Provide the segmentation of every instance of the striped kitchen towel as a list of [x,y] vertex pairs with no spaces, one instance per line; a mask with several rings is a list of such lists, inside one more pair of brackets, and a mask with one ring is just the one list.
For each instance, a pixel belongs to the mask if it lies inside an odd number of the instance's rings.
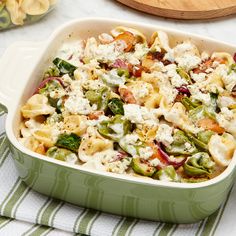
[[79,234],[103,236],[116,235],[123,236],[141,236],[158,235],[162,236],[169,235],[177,236],[202,235],[236,235],[236,225],[234,219],[236,215],[236,188],[233,188],[228,198],[217,212],[204,220],[194,224],[171,224],[141,220],[117,216],[79,207],[60,201],[49,198],[34,191],[27,187],[19,178],[12,159],[8,146],[8,141],[4,132],[4,123],[5,117],[4,113],[0,111],[0,203],[0,235],[6,236],[33,235],[52,235],[59,236]]

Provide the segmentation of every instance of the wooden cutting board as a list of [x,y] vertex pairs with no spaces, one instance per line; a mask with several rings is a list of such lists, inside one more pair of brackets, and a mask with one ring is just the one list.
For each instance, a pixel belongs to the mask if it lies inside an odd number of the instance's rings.
[[116,0],[126,5],[141,11],[160,16],[165,17],[179,19],[207,19],[220,17],[230,15],[236,13],[236,0]]

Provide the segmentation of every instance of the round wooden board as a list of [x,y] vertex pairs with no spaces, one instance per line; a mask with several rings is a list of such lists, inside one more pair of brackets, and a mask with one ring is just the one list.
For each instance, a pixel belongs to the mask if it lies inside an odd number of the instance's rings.
[[128,6],[144,12],[164,17],[179,19],[208,19],[220,17],[230,15],[236,13],[236,0],[116,0]]

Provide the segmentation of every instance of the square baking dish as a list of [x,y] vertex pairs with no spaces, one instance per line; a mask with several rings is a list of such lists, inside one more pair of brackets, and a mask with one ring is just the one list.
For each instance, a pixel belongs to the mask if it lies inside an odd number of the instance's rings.
[[[97,36],[101,33],[108,32],[115,27],[120,25],[135,28],[149,36],[156,30],[164,30],[169,36],[171,46],[187,39],[192,41],[197,47],[210,53],[214,51],[223,51],[232,54],[236,51],[236,47],[231,45],[207,38],[153,25],[109,19],[97,18],[73,20],[64,25],[54,32],[50,38],[44,43],[34,44],[37,49],[34,53],[38,60],[33,60],[27,69],[21,67],[20,57],[14,59],[19,61],[18,71],[7,72],[7,61],[14,57],[14,51],[8,50],[0,62],[0,69],[5,72],[0,78],[0,103],[6,107],[8,112],[5,128],[7,136],[10,142],[15,165],[23,181],[33,189],[43,194],[81,206],[124,216],[175,223],[188,223],[198,221],[208,216],[217,210],[226,198],[234,182],[236,160],[235,156],[225,171],[218,176],[205,182],[197,183],[179,183],[165,182],[112,173],[89,170],[77,165],[73,165],[46,157],[31,151],[20,144],[17,139],[19,135],[19,127],[21,119],[20,108],[31,95],[39,83],[43,72],[62,43],[74,39],[85,39],[92,36]],[[27,45],[23,53],[27,53]],[[22,70],[26,71],[23,77]]]

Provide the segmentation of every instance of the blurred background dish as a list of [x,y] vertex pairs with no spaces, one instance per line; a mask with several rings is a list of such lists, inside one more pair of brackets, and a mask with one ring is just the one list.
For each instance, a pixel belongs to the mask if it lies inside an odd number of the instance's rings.
[[17,26],[22,26],[22,25],[34,22],[38,20],[44,16],[52,10],[56,4],[57,0],[24,0],[20,1],[16,0],[0,0],[0,30],[4,30]]

